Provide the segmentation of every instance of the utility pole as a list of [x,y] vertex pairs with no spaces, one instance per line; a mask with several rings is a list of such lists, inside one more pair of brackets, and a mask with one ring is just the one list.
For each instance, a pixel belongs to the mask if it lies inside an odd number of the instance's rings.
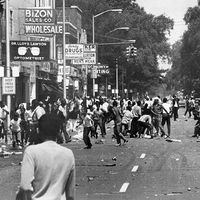
[[116,97],[118,100],[118,88],[119,90],[118,85],[118,59],[116,59]]

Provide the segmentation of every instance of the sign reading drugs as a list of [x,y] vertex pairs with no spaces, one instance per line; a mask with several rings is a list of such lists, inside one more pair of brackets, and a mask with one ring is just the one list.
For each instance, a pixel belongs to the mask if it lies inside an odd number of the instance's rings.
[[50,59],[50,46],[49,42],[45,41],[10,41],[10,60],[13,61],[32,61],[30,62],[37,61],[49,61]]
[[83,47],[83,57],[79,59],[76,59],[72,60],[72,64],[79,65],[83,64],[85,65],[96,64],[96,45],[94,44],[84,44]]
[[84,50],[83,49],[83,45],[81,44],[66,44],[65,47],[65,53],[66,59],[78,59],[83,58],[83,54]]
[[3,92],[2,90],[3,94],[9,94],[7,95],[11,94],[15,94],[16,93],[16,89],[15,78],[13,77],[4,77],[2,80]]
[[32,8],[30,9],[25,9],[25,23],[53,23],[51,24],[55,23],[55,10],[51,9],[37,8]]

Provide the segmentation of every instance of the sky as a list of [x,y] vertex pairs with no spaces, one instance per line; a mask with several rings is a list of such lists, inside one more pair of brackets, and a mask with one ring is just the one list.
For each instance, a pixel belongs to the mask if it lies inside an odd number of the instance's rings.
[[191,7],[197,6],[197,0],[137,0],[137,2],[141,7],[145,7],[144,8],[147,13],[150,13],[156,16],[163,14],[167,17],[169,17],[173,19],[174,21],[174,29],[169,37],[169,42],[172,44],[176,41],[180,39],[183,34],[183,33],[187,28],[187,27],[184,22],[183,18],[188,8]]
[[[139,7],[144,7],[144,10],[148,13],[152,14],[156,16],[163,14],[167,17],[172,18],[174,21],[174,29],[172,30],[170,35],[168,36],[170,44],[174,44],[177,40],[181,39],[184,32],[187,28],[183,19],[186,12],[189,7],[192,7],[197,6],[197,0],[137,0],[136,2],[141,6]],[[171,66],[171,64],[165,62],[159,61],[159,65],[160,69],[169,69]]]

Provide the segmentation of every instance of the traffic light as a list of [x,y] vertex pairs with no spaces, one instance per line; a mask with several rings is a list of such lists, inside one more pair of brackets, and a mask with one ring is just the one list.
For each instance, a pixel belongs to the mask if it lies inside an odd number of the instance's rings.
[[130,56],[133,57],[137,56],[137,48],[133,46],[131,47],[130,48]]
[[125,53],[126,57],[130,57],[131,49],[130,45],[129,47],[126,47],[126,49]]

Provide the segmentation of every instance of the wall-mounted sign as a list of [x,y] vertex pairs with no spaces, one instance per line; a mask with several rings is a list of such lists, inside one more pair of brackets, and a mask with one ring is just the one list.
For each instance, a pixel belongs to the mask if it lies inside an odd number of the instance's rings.
[[84,50],[83,57],[84,58],[77,59],[77,58],[73,60],[72,59],[72,64],[79,65],[85,64],[88,65],[92,64],[96,64],[96,45],[94,44],[84,44],[83,47],[83,52]]
[[98,65],[97,68],[97,73],[101,75],[105,74],[109,74],[110,72],[109,66],[105,65]]
[[49,42],[43,41],[10,41],[10,60],[13,61],[32,61],[30,62],[37,61],[49,61],[50,59],[50,46]]
[[98,75],[106,75],[110,74],[110,69],[108,65],[104,65],[98,64],[99,65],[94,65],[94,67],[91,65],[86,66],[88,67],[88,72],[92,72],[92,69],[95,68],[97,72]]
[[16,89],[15,78],[13,77],[3,77],[2,80],[3,92],[2,90],[3,94],[14,94],[16,93]]
[[55,14],[55,10],[51,9],[37,8],[32,8],[34,9],[30,8],[32,9],[25,9],[25,23],[55,23],[55,18],[56,20]]
[[25,24],[24,27],[25,25],[25,34],[38,34],[42,35],[51,34],[62,34],[63,28],[63,26],[61,25],[43,25],[45,24],[39,25],[29,25]]
[[65,47],[65,53],[66,59],[78,59],[83,58],[83,51],[84,53],[83,49],[83,45],[81,44],[66,44]]
[[83,58],[77,59],[72,60],[72,64],[82,65],[82,64],[86,65],[84,64],[96,64],[96,53],[85,53],[84,51],[83,56]]

